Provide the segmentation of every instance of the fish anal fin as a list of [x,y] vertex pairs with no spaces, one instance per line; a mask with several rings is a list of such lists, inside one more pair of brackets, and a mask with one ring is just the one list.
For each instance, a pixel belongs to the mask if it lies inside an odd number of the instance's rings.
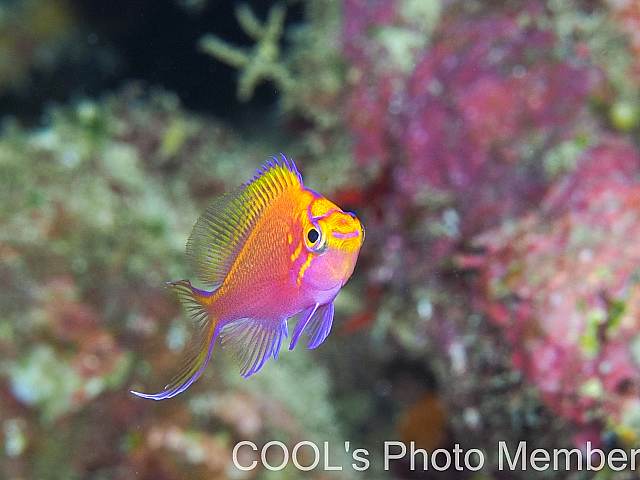
[[143,398],[158,400],[174,397],[189,387],[200,375],[209,361],[211,350],[217,334],[216,327],[216,319],[212,317],[207,306],[207,293],[194,288],[188,280],[169,283],[167,288],[176,292],[184,306],[189,312],[194,322],[194,329],[192,338],[186,354],[181,363],[181,368],[162,392],[155,394],[148,394],[132,391],[130,392]]
[[241,376],[247,377],[258,371],[269,357],[277,358],[283,340],[287,335],[287,319],[280,322],[274,322],[256,319],[244,318],[226,325],[221,330],[220,335],[222,339],[223,346],[228,349],[240,367]]
[[282,154],[281,160],[274,157],[249,181],[214,201],[197,220],[187,243],[186,250],[188,263],[202,282],[215,288],[222,284],[247,240],[266,208],[289,188],[302,188],[301,177],[293,161]]

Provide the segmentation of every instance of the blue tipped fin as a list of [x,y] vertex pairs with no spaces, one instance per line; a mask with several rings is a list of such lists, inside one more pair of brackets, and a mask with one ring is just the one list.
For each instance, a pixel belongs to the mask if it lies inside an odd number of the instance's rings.
[[292,350],[296,345],[298,341],[319,305],[317,304],[304,310],[298,314],[297,318],[297,322],[292,333],[289,350]]
[[209,361],[211,350],[216,338],[216,322],[209,314],[205,306],[204,301],[208,293],[193,288],[188,280],[169,283],[168,288],[175,291],[186,308],[190,313],[195,323],[193,335],[186,355],[182,361],[180,370],[162,392],[155,394],[148,394],[132,391],[130,392],[143,398],[158,400],[174,397],[188,388],[200,375]]
[[297,343],[302,333],[305,332],[309,339],[307,349],[313,349],[320,345],[326,338],[331,330],[334,314],[334,303],[333,302],[323,305],[315,305],[305,310],[298,315],[298,321],[294,329],[289,349],[292,350]]
[[281,153],[281,160],[273,156],[251,180],[224,195],[212,203],[198,219],[187,242],[186,251],[187,261],[199,280],[215,289],[221,285],[264,211],[272,202],[290,188],[302,188],[302,178],[293,161]]
[[305,330],[309,338],[307,349],[313,349],[319,346],[326,338],[331,330],[334,314],[334,303],[332,302],[319,308],[309,322],[308,326]]
[[283,338],[287,338],[287,320],[277,323],[262,320],[245,318],[226,325],[222,329],[220,334],[224,348],[228,348],[240,367],[240,374],[246,378],[258,371],[269,357],[276,358],[280,350]]

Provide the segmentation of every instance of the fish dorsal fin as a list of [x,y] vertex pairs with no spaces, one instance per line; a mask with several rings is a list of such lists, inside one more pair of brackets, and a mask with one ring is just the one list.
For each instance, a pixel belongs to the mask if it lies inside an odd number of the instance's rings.
[[242,185],[213,202],[198,219],[187,242],[186,253],[188,262],[201,282],[215,288],[220,287],[262,214],[277,197],[290,188],[302,186],[302,179],[292,159],[288,159],[283,153],[282,160],[272,157],[272,161],[268,161],[248,183]]

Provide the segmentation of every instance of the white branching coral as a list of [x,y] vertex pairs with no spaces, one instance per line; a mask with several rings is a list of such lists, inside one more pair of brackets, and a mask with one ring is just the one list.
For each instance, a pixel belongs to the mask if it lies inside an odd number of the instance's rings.
[[240,70],[237,94],[239,100],[244,101],[250,100],[257,86],[264,81],[272,81],[285,93],[291,89],[293,82],[291,76],[281,60],[279,42],[283,34],[286,11],[284,6],[277,4],[272,7],[265,23],[261,23],[250,8],[246,4],[242,4],[236,8],[236,16],[240,25],[245,33],[257,42],[251,49],[245,49],[231,45],[213,34],[204,35],[199,42],[199,46],[202,51]]

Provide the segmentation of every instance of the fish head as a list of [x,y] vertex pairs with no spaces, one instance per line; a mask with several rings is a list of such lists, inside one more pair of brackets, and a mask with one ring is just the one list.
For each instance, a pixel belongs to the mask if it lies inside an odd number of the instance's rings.
[[302,238],[306,249],[309,255],[309,264],[304,274],[305,283],[320,291],[338,290],[345,284],[350,277],[356,264],[358,254],[364,239],[364,230],[360,221],[353,213],[344,211],[327,199],[317,195],[309,204],[302,223]]

